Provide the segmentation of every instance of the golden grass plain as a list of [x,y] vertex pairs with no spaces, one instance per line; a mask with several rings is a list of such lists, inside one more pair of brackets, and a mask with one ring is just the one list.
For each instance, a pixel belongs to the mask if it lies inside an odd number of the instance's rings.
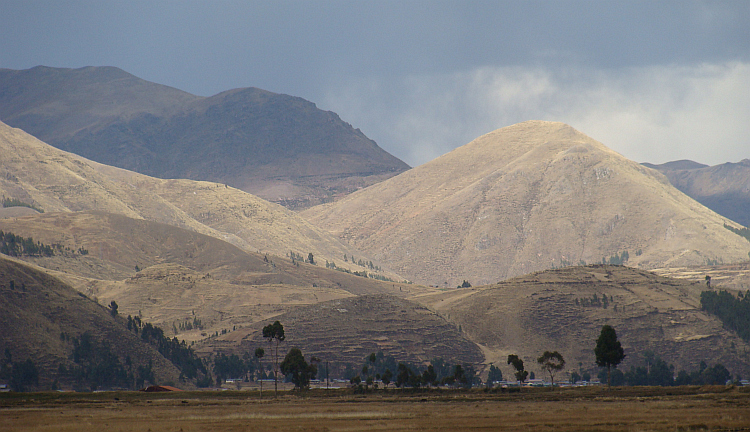
[[597,388],[525,389],[520,393],[489,393],[481,391],[430,391],[418,393],[391,391],[356,396],[348,390],[310,391],[304,394],[285,392],[275,399],[267,393],[260,400],[257,392],[237,391],[217,391],[161,393],[115,392],[79,394],[44,393],[0,395],[0,420],[6,432],[25,431],[191,431],[217,430],[228,431],[267,431],[290,430],[317,431],[362,431],[369,430],[406,431],[473,431],[477,430],[518,431],[723,431],[750,430],[750,392],[735,387],[621,388]]

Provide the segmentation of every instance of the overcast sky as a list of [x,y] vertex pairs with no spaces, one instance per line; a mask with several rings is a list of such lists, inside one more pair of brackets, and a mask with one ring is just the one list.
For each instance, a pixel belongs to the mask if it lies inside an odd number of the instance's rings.
[[564,121],[633,160],[659,163],[683,158],[714,165],[750,157],[750,2],[657,1],[625,2],[603,1],[324,1],[68,1],[0,0],[0,68],[24,69],[39,65],[58,67],[116,66],[144,79],[207,97],[232,88],[252,86],[306,98],[324,109],[334,111],[389,152],[415,167],[489,132],[527,119]]

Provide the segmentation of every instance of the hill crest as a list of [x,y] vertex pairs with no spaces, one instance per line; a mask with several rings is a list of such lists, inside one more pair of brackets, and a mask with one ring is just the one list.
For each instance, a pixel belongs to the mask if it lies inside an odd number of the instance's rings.
[[710,260],[733,262],[747,259],[750,243],[724,228],[724,219],[673,188],[664,176],[624,157],[567,125],[555,122],[529,121],[490,132],[461,147],[428,163],[351,195],[337,202],[308,209],[302,215],[417,282],[433,285],[454,286],[469,278],[472,284],[485,284],[538,270],[572,264],[601,262],[628,251],[629,264],[645,268],[705,263]]

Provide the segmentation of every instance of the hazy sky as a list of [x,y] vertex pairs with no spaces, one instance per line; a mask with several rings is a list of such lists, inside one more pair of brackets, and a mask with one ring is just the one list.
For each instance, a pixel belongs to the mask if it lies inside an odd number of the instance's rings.
[[39,65],[58,67],[116,66],[144,79],[205,96],[234,88],[252,86],[306,98],[324,109],[332,111],[414,167],[495,129],[529,119],[564,121],[635,161],[664,162],[683,158],[713,164],[750,158],[750,1],[486,1],[216,1],[69,1],[0,0],[0,68],[24,69]]

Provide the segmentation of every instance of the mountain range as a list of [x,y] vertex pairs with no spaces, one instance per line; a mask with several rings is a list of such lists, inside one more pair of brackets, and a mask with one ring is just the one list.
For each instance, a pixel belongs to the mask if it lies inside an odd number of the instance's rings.
[[130,170],[158,178],[204,180],[229,185],[292,208],[304,207],[327,201],[385,179],[408,169],[406,164],[384,151],[373,141],[331,112],[318,109],[314,104],[303,99],[253,88],[234,89],[209,97],[202,97],[143,80],[114,67],[88,67],[77,69],[53,68],[41,66],[26,70],[0,69],[0,120],[11,126],[20,128],[51,145],[101,163]]
[[745,159],[737,163],[726,163],[714,166],[709,166],[688,160],[670,162],[660,165],[648,164],[644,165],[658,170],[664,174],[675,187],[700,203],[720,214],[746,227],[750,226],[750,159]]
[[[23,131],[0,122],[0,192],[7,207],[0,209],[0,229],[52,247],[54,255],[0,258],[0,289],[7,294],[0,310],[4,327],[0,348],[12,347],[25,357],[53,354],[43,367],[55,369],[69,353],[60,332],[77,337],[97,326],[100,339],[121,337],[109,326],[124,325],[103,306],[116,301],[121,315],[139,316],[192,345],[205,360],[220,354],[244,355],[265,344],[260,329],[275,319],[285,323],[288,344],[327,361],[357,365],[368,354],[379,351],[419,365],[437,358],[486,368],[491,363],[504,366],[508,354],[519,354],[533,371],[536,357],[546,350],[559,350],[569,362],[566,371],[595,371],[592,349],[602,324],[614,324],[627,353],[624,366],[637,365],[650,350],[679,369],[695,370],[701,360],[720,362],[736,373],[750,373],[749,345],[700,308],[707,275],[743,290],[750,242],[736,233],[742,226],[733,219],[718,214],[676,189],[668,172],[697,172],[707,168],[686,161],[651,167],[633,162],[564,123],[531,121],[496,130],[420,167],[406,170],[355,129],[304,100],[253,89],[237,89],[207,99],[144,81],[115,68],[52,69],[39,67],[26,71],[0,71],[0,118],[22,124],[59,146],[119,160],[155,174],[150,176],[96,162],[49,145]],[[159,363],[159,381],[174,381],[177,371],[136,345],[125,345],[144,354],[137,361]],[[296,191],[269,197],[297,209],[327,201],[297,213],[239,189],[259,187],[264,191]],[[18,281],[33,289],[33,302],[14,291]],[[217,175],[214,182],[160,177],[206,175]],[[86,308],[98,314],[73,327]],[[83,306],[65,310],[72,298]]]

